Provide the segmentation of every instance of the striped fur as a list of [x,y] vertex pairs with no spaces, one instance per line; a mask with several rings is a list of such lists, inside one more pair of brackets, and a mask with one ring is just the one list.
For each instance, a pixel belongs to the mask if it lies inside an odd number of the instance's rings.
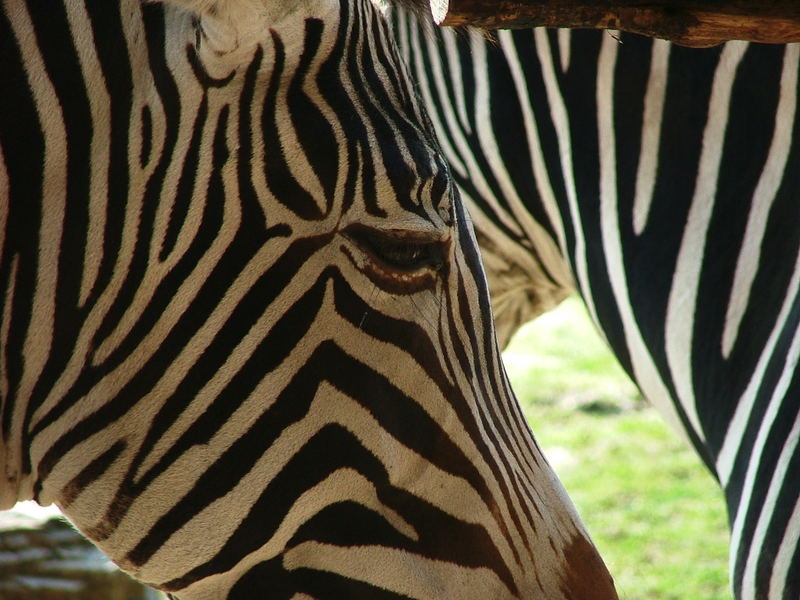
[[581,31],[501,31],[493,42],[478,34],[435,33],[401,14],[396,23],[401,49],[412,68],[456,180],[475,220],[503,343],[523,323],[577,288],[622,365],[666,418],[687,436],[724,488],[732,528],[731,569],[736,598],[794,599],[800,597],[800,372],[800,124],[797,107],[800,46],[764,46],[733,42],[708,50],[689,49],[633,36]]
[[502,370],[483,273],[472,232],[425,115],[403,69],[382,16],[369,0],[265,3],[253,0],[153,3],[136,0],[49,3],[4,0],[0,14],[0,280],[4,300],[0,333],[0,509],[26,498],[56,505],[119,565],[139,579],[180,599],[383,598],[616,598],[609,577],[571,505],[530,434]]

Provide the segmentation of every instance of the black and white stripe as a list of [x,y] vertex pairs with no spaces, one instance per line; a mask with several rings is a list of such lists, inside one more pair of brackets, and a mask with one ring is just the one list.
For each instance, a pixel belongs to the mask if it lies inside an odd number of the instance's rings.
[[494,41],[477,34],[434,33],[401,12],[396,21],[401,50],[411,66],[453,172],[476,224],[503,343],[520,325],[577,288],[620,361],[648,397],[690,440],[725,489],[732,530],[731,571],[736,598],[800,598],[800,369],[800,133],[797,104],[800,45],[768,46],[733,42],[708,50],[689,49],[628,35],[568,30],[499,32]]
[[4,0],[0,16],[0,283],[4,300],[0,325],[0,509],[27,498],[57,505],[118,564],[136,577],[179,598],[616,598],[612,583],[570,502],[534,442],[505,378],[492,325],[489,300],[473,234],[426,117],[397,54],[390,30],[371,0],[283,2],[223,0],[41,2]]

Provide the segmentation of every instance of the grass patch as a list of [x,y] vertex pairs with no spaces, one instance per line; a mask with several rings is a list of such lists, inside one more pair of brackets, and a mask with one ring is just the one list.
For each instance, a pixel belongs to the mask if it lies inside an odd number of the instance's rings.
[[596,332],[579,300],[570,298],[557,309],[519,330],[503,357],[514,388],[538,440],[578,508],[615,579],[622,600],[730,600],[728,569],[728,529],[721,489],[688,445],[662,421],[658,413],[644,402]]

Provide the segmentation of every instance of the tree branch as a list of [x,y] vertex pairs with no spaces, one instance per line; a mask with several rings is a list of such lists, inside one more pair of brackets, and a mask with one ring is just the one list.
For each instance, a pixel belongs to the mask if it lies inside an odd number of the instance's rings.
[[617,29],[670,40],[683,45],[701,47],[711,46],[733,39],[770,43],[784,43],[800,41],[800,0],[655,0],[648,2],[644,0],[429,0],[437,24],[457,26],[469,25],[487,29],[549,27]]

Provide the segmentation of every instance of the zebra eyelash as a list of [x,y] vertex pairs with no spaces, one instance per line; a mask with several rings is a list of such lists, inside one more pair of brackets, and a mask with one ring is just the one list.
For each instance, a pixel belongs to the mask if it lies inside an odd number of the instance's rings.
[[427,268],[437,271],[441,269],[445,262],[445,243],[439,239],[434,240],[429,236],[422,234],[408,232],[388,232],[362,226],[351,226],[343,233],[354,243],[369,253],[373,259],[377,259],[387,267],[405,272],[416,271]]
[[414,232],[403,231],[389,232],[359,225],[355,225],[347,228],[342,234],[362,251],[367,260],[357,260],[350,250],[343,247],[344,252],[355,266],[366,275],[378,286],[391,293],[409,294],[433,287],[440,271],[445,267],[446,261],[447,242],[440,239],[431,239],[431,236]]

